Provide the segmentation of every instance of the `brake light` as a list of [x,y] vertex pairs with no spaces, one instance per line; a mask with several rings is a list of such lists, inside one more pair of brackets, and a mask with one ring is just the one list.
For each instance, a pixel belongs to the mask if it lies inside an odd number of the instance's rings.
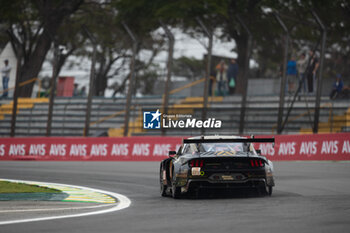
[[250,162],[251,167],[264,167],[264,164],[262,160],[258,159],[251,159]]
[[204,164],[204,160],[200,159],[193,159],[195,160],[191,160],[189,163],[189,166],[192,167],[203,167]]

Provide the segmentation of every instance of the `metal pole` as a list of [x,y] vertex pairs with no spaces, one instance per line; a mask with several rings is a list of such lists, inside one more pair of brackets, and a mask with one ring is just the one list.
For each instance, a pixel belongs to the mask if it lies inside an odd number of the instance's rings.
[[288,57],[289,41],[289,31],[288,29],[277,13],[274,13],[275,18],[283,29],[285,33],[285,39],[284,52],[283,61],[282,78],[280,88],[279,108],[278,112],[277,131],[278,134],[281,134],[283,130],[282,125],[283,120],[284,104],[285,97],[286,77],[287,61]]
[[248,38],[246,52],[245,62],[243,74],[243,89],[241,105],[240,122],[239,130],[239,134],[243,134],[244,130],[245,119],[246,103],[247,97],[248,77],[249,68],[250,54],[252,42],[252,35],[249,29],[239,15],[236,15],[236,19],[246,32],[248,36]]
[[85,124],[83,136],[89,136],[90,119],[91,115],[91,110],[92,98],[94,91],[95,72],[96,54],[96,40],[94,36],[90,33],[88,29],[84,26],[83,29],[86,33],[93,45],[93,51],[91,65],[90,73],[89,86],[89,90],[87,100],[86,112],[85,117]]
[[124,124],[124,136],[128,136],[129,127],[130,109],[132,98],[131,100],[134,83],[135,75],[135,64],[137,49],[138,43],[135,36],[134,35],[131,31],[129,27],[127,26],[125,22],[122,22],[122,24],[124,28],[127,32],[131,38],[133,42],[133,50],[132,54],[131,67],[130,74],[128,78],[129,83],[128,88],[126,103],[125,115]]
[[15,136],[16,120],[17,113],[17,109],[19,86],[20,75],[21,71],[22,59],[22,54],[21,49],[18,49],[17,58],[16,78],[15,83],[15,88],[13,98],[12,118],[11,121],[11,129],[10,136],[13,137]]
[[[168,54],[167,69],[167,78],[165,83],[163,99],[163,114],[167,114],[168,112],[169,92],[169,85],[171,81],[172,66],[173,60],[174,42],[175,40],[173,35],[167,26],[161,21],[160,22],[160,23],[168,38],[169,42]],[[165,135],[166,133],[165,128],[162,128],[162,135]]]
[[[204,24],[198,17],[196,19],[198,23],[201,27],[205,33],[209,40],[207,51],[208,51],[206,69],[206,75],[204,85],[203,101],[202,118],[203,121],[206,120],[207,115],[208,101],[208,89],[210,76],[211,68],[211,58],[212,54],[213,38],[213,34]],[[205,133],[205,129],[203,126],[201,129],[201,134],[204,135]]]
[[54,41],[54,54],[53,69],[51,83],[51,89],[49,99],[49,104],[48,115],[46,132],[46,136],[49,137],[51,134],[52,121],[53,109],[55,95],[56,89],[57,78],[58,74],[57,73],[57,69],[59,54],[59,50],[58,45],[56,41]]
[[326,29],[324,25],[318,16],[315,11],[312,10],[312,14],[320,27],[322,34],[321,49],[320,60],[319,73],[317,82],[316,99],[314,115],[314,120],[313,133],[318,133],[319,116],[320,110],[320,103],[322,87],[323,69],[324,58],[326,39]]

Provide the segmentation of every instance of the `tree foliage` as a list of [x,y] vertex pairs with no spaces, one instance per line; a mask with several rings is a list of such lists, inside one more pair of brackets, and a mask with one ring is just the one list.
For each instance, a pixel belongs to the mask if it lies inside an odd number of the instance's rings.
[[[83,0],[74,0],[70,1],[56,0],[51,1],[39,0],[6,0],[1,2],[2,6],[0,12],[2,18],[1,22],[5,28],[6,27],[11,42],[17,56],[21,53],[22,63],[20,77],[20,82],[25,81],[37,76],[41,68],[47,53],[56,34],[64,19],[68,17],[78,9],[83,2]],[[19,91],[19,96],[30,96],[32,91],[33,83],[22,87]]]
[[179,58],[174,60],[174,65],[173,72],[175,76],[186,77],[193,80],[203,78],[205,74],[204,75],[204,71],[203,67],[205,67],[203,61],[192,58],[185,57],[181,57]]
[[[258,64],[257,75],[263,77],[272,75],[278,72],[282,60],[284,33],[282,29],[275,19],[272,13],[277,12],[286,24],[290,32],[291,39],[290,46],[291,55],[297,55],[303,51],[315,47],[320,37],[320,31],[310,11],[314,10],[319,16],[327,28],[327,44],[326,75],[332,75],[336,72],[341,72],[346,75],[350,75],[347,68],[349,64],[350,40],[350,3],[345,0],[304,0],[300,1],[288,0],[200,0],[193,1],[183,0],[164,1],[160,0],[112,0],[108,1],[88,0],[49,0],[2,0],[0,10],[0,45],[3,46],[9,39],[18,55],[20,51],[23,57],[20,80],[24,81],[37,76],[46,57],[47,52],[52,48],[53,41],[66,46],[68,52],[60,57],[59,64],[59,70],[64,64],[70,55],[91,56],[91,43],[81,29],[83,25],[89,29],[96,39],[97,47],[97,68],[95,86],[95,95],[103,95],[105,90],[108,86],[108,78],[119,75],[123,65],[129,62],[132,43],[121,23],[126,23],[135,34],[138,41],[138,53],[144,49],[151,51],[152,55],[147,61],[139,57],[136,77],[141,80],[138,84],[140,88],[158,75],[153,64],[154,56],[165,47],[165,38],[155,38],[153,32],[160,27],[160,20],[172,27],[182,28],[184,32],[203,37],[204,33],[195,18],[200,18],[212,33],[217,29],[223,33],[215,35],[225,41],[234,41],[236,46],[231,49],[237,52],[240,70],[244,69],[244,63],[247,45],[247,35],[242,26],[237,20],[237,16],[241,17],[252,33],[253,39],[252,57]],[[175,63],[175,71],[182,74],[188,72],[188,76],[193,77],[202,72],[199,62],[186,58],[180,58]],[[124,92],[128,74],[124,76],[117,86],[116,92]],[[20,96],[30,96],[33,87],[29,85],[20,90]],[[144,88],[142,92],[147,93],[150,88]],[[120,64],[120,68],[115,68],[116,63]],[[238,90],[241,81],[238,80]]]

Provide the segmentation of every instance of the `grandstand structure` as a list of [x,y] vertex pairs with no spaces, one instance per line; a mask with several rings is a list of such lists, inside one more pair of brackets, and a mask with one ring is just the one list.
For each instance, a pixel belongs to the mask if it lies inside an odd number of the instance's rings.
[[[99,98],[95,97],[92,101],[91,116],[89,136],[123,136],[125,107],[126,98]],[[51,136],[83,136],[85,117],[87,98],[76,98],[56,97],[54,103]],[[249,96],[247,100],[244,134],[275,134],[278,110],[279,96]],[[48,112],[48,98],[19,98],[15,131],[17,136],[45,136],[46,132]],[[241,95],[217,97],[210,97],[206,117],[220,120],[224,123],[220,129],[206,129],[205,133],[210,135],[217,134],[238,134],[241,106]],[[350,108],[347,100],[329,101],[328,97],[321,97],[319,133],[340,132],[350,132]],[[162,96],[148,96],[133,99],[130,114],[129,131],[128,136],[162,135],[162,130],[148,129],[143,129],[143,118],[141,113],[145,110],[162,111]],[[312,133],[312,118],[315,101],[315,96],[300,97],[296,102],[283,132],[285,134]],[[189,97],[178,95],[169,98],[169,113],[191,114],[193,118],[200,119],[203,105],[203,97]],[[0,100],[0,136],[5,137],[10,136],[12,105],[12,100]],[[168,136],[178,136],[201,135],[201,129],[194,129],[168,129],[163,132]],[[285,104],[286,108],[291,102],[291,98],[285,97]]]

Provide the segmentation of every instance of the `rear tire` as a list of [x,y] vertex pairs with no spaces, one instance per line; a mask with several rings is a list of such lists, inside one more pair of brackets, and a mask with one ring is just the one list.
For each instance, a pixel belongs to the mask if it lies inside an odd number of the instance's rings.
[[267,191],[267,195],[270,196],[271,196],[273,191],[273,187],[271,186],[267,186],[267,190],[265,191]]
[[166,194],[167,189],[167,185],[164,185],[163,180],[163,166],[161,166],[160,171],[160,193],[162,197],[163,197],[167,196],[167,192]]
[[272,194],[273,189],[272,186],[266,185],[262,185],[264,186],[257,187],[257,192],[258,196],[271,196]]
[[272,194],[273,189],[272,186],[266,186],[260,189],[258,189],[258,192],[259,196],[271,196]]
[[176,187],[175,181],[176,177],[175,179],[176,176],[174,176],[174,168],[172,168],[172,179],[173,177],[172,184],[172,197],[175,199],[179,199],[181,196],[181,187]]
[[175,199],[179,199],[181,196],[181,189],[180,187],[176,187],[175,184],[176,183],[173,183],[172,188],[172,197]]
[[162,183],[160,185],[160,193],[162,197],[166,197],[167,196],[166,192],[167,188],[167,186]]

